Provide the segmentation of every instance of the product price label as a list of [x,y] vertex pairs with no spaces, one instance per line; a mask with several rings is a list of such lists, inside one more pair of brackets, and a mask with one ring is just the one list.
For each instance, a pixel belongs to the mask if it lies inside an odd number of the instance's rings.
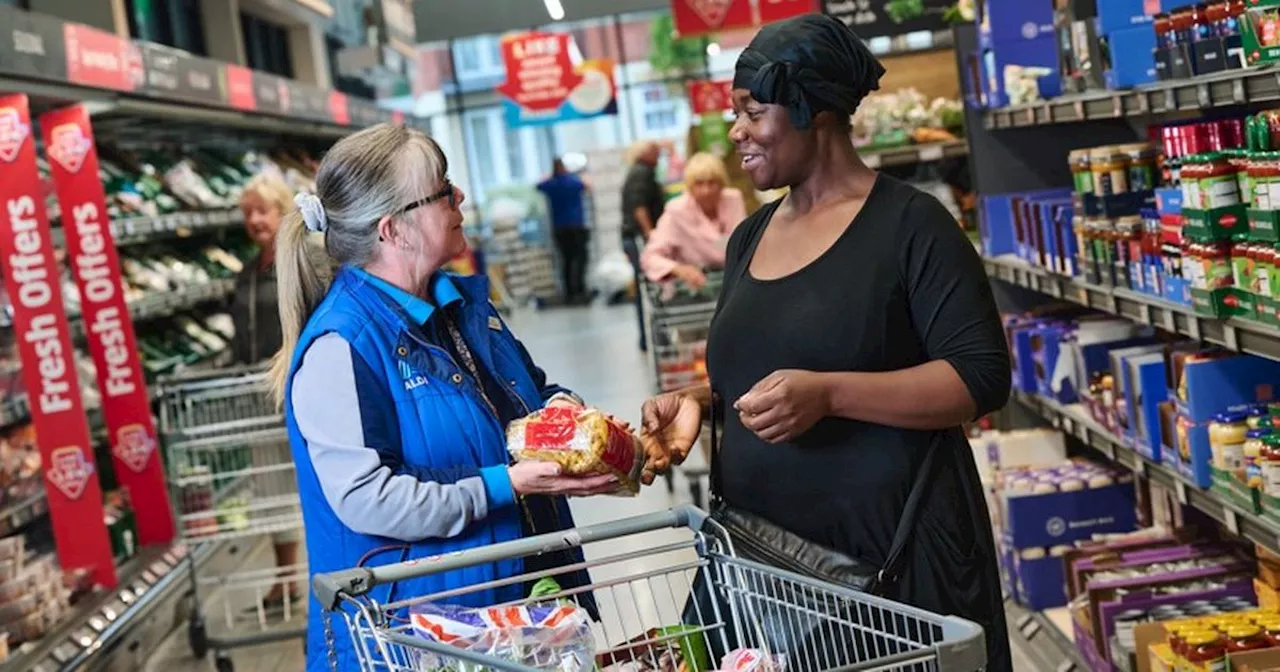
[[141,544],[166,543],[173,538],[174,525],[146,386],[127,303],[123,293],[119,258],[108,224],[104,190],[99,176],[99,162],[86,108],[80,104],[47,112],[39,118],[55,190],[62,211],[68,257],[81,297],[81,313],[90,352],[97,371],[97,381],[118,481],[128,489],[135,511]]
[[36,161],[35,144],[27,97],[23,95],[0,96],[0,258],[4,258],[3,281],[12,301],[14,339],[23,364],[22,377],[30,398],[30,414],[37,433],[47,483],[47,498],[59,561],[64,569],[91,569],[95,583],[114,588],[117,580],[102,508],[102,497],[79,386],[70,335]]

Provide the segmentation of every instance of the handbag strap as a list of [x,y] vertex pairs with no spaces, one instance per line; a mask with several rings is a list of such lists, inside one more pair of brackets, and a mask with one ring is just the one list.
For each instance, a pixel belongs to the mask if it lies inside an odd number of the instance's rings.
[[[924,497],[930,483],[939,442],[935,441],[929,447],[920,466],[905,504],[884,563],[877,577],[877,586],[882,587],[894,584],[900,577],[900,572],[906,559],[906,551],[911,539]],[[724,412],[720,396],[713,389],[710,407],[710,459],[711,501],[715,507],[723,504],[719,433],[719,423]]]

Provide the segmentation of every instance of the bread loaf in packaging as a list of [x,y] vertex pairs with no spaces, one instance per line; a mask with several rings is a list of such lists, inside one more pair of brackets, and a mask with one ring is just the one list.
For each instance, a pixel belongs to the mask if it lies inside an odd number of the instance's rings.
[[508,450],[517,461],[534,460],[555,462],[561,465],[565,474],[577,475],[612,474],[619,478],[619,494],[633,495],[638,493],[646,453],[639,440],[626,427],[599,410],[587,408],[549,407],[510,423],[507,430]]

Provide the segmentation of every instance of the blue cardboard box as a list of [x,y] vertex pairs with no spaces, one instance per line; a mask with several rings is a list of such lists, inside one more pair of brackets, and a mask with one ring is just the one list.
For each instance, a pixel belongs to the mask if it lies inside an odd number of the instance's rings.
[[1019,40],[1032,40],[1046,36],[1054,37],[1054,13],[1053,0],[985,0],[981,15],[982,19],[978,26],[981,44],[985,48],[999,42]]
[[1190,293],[1190,282],[1185,278],[1175,277],[1165,274],[1164,279],[1162,298],[1180,305],[1188,306],[1192,305]]
[[1010,194],[980,196],[979,201],[980,205],[979,232],[984,256],[994,257],[1014,253],[1016,249],[1014,236],[1013,215],[1010,200]]
[[1160,448],[1162,436],[1159,405],[1167,396],[1167,377],[1164,353],[1152,353],[1127,359],[1124,372],[1124,382],[1130,417],[1133,440],[1131,445],[1136,452],[1156,463],[1161,463],[1162,452]]
[[1207,423],[1216,415],[1225,411],[1242,411],[1255,404],[1275,400],[1275,387],[1280,384],[1280,362],[1248,355],[1238,355],[1195,361],[1188,361],[1180,367],[1175,366],[1175,399],[1180,414],[1192,423]]
[[1136,525],[1135,494],[1131,480],[1104,487],[1067,492],[1006,496],[1002,498],[1003,516],[1006,532],[1013,548],[1050,547],[1087,539],[1096,534],[1127,532],[1134,530]]
[[[1127,348],[1113,349],[1110,353],[1112,375],[1115,387],[1114,392],[1115,398],[1112,414],[1115,421],[1114,431],[1123,438],[1127,446],[1133,447],[1136,434],[1135,426],[1137,394],[1132,394],[1138,381],[1132,374],[1128,363],[1135,359],[1153,354],[1160,357],[1163,362],[1164,344],[1155,343]],[[1163,379],[1160,386],[1160,391],[1165,392]],[[1163,393],[1159,399],[1165,398]]]
[[1110,60],[1110,68],[1105,72],[1104,76],[1107,87],[1111,89],[1126,89],[1157,81],[1156,63],[1154,53],[1156,42],[1153,26],[1148,24],[1135,27],[1117,30],[1106,35]]
[[1179,417],[1177,423],[1177,435],[1176,439],[1180,446],[1181,454],[1188,456],[1183,460],[1180,454],[1177,464],[1180,473],[1198,487],[1206,489],[1212,486],[1212,474],[1211,467],[1212,455],[1207,423],[1195,423],[1184,417]]
[[1033,338],[1041,326],[1040,322],[1028,322],[1008,327],[1012,347],[1013,369],[1013,389],[1029,394],[1036,394],[1038,390],[1034,352]]
[[1049,73],[1037,80],[1040,96],[1046,100],[1062,94],[1062,83],[1059,68],[1058,46],[1055,35],[1051,33],[1041,37],[1028,40],[996,41],[985,48],[982,55],[983,87],[983,101],[986,106],[992,108],[1004,107],[1011,103],[1004,86],[1004,71],[1010,65],[1045,68]]
[[1157,212],[1161,215],[1180,215],[1182,211],[1182,200],[1183,196],[1181,188],[1160,188],[1155,190],[1155,199]]
[[1037,328],[1033,334],[1035,347],[1033,356],[1035,364],[1037,390],[1039,394],[1064,404],[1075,403],[1077,399],[1076,389],[1070,375],[1057,376],[1059,361],[1062,356],[1064,339],[1074,331],[1074,327],[1066,324],[1047,324]]
[[1025,559],[1015,551],[1014,555],[1013,580],[1017,588],[1017,601],[1027,608],[1038,611],[1064,606],[1067,602],[1065,568],[1065,558],[1049,556],[1035,559]]
[[1145,13],[1145,0],[1102,0],[1097,3],[1099,34],[1108,35],[1116,31],[1125,30],[1144,25],[1150,27],[1154,17]]

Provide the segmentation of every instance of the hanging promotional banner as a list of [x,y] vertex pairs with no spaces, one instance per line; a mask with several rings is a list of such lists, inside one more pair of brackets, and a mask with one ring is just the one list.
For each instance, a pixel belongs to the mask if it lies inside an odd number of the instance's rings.
[[503,37],[502,52],[508,80],[496,89],[503,96],[506,122],[509,127],[550,124],[617,113],[616,92],[613,77],[613,62],[609,60],[589,60],[575,65],[570,58],[569,36],[564,34],[537,32],[528,32]]
[[753,14],[752,0],[671,0],[671,10],[676,31],[682,37],[690,37],[709,33],[747,28],[755,24],[755,18]]
[[22,363],[22,377],[29,399],[30,412],[40,448],[50,517],[59,561],[63,569],[91,569],[94,581],[109,588],[116,586],[115,566],[104,518],[103,502],[87,421],[80,394],[69,329],[39,175],[27,97],[23,95],[0,96],[0,253],[4,284],[12,304],[14,337]]
[[694,115],[701,115],[716,112],[721,112],[732,109],[732,80],[693,80],[688,83],[688,97]]
[[758,0],[759,21],[761,25],[783,20],[809,13],[819,12],[818,0]]
[[99,177],[99,164],[87,110],[83,105],[74,105],[41,114],[39,121],[55,191],[61,208],[68,260],[81,295],[81,313],[89,348],[97,373],[97,382],[118,482],[127,489],[135,511],[140,542],[145,545],[170,542],[174,535],[174,523],[146,385],[126,299],[123,294],[119,259],[107,216],[104,190]]

